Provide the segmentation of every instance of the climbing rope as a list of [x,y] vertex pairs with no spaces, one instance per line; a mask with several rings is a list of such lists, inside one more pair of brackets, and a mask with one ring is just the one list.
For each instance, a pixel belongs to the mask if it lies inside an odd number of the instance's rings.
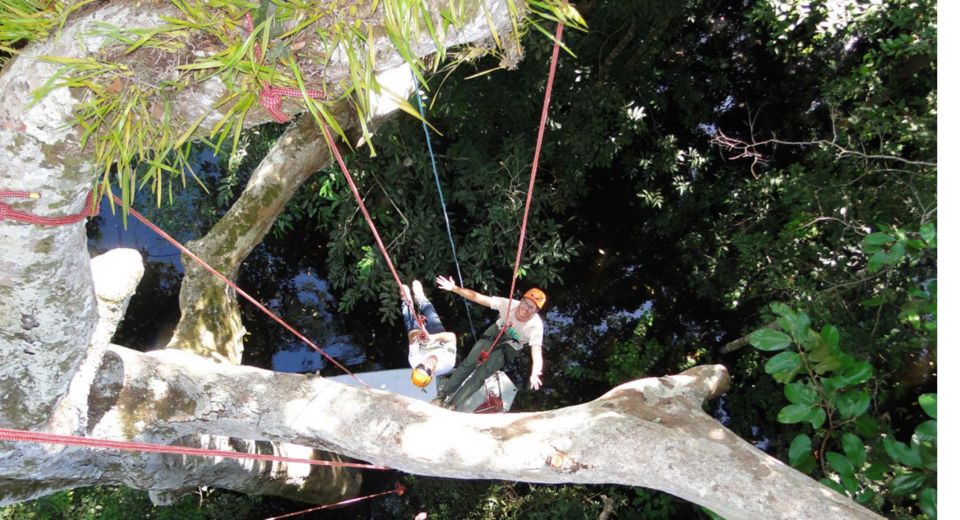
[[[258,97],[259,102],[278,123],[287,123],[291,120],[282,112],[282,97],[291,97],[300,98],[304,97],[304,92],[298,89],[286,87],[273,87],[269,83],[265,82]],[[307,97],[314,99],[322,99],[326,97],[323,91],[311,89],[306,89],[305,93]],[[248,32],[252,34],[254,31],[254,26],[251,14],[247,12],[244,17],[244,24]],[[254,49],[255,55],[258,61],[262,61],[262,53],[259,43],[254,43]]]
[[214,456],[235,459],[296,463],[324,466],[349,467],[353,468],[385,470],[392,469],[387,467],[363,463],[342,462],[288,457],[267,454],[238,452],[182,446],[177,446],[86,437],[0,428],[0,440],[5,441],[53,444],[94,448],[101,448],[127,451],[157,453],[209,457]]
[[428,334],[425,328],[423,317],[418,314],[412,300],[403,289],[403,285],[389,255],[357,189],[326,123],[321,121],[321,127],[327,144],[334,156],[350,188],[384,258],[403,299],[408,306],[411,316],[414,316],[420,330],[424,337]]
[[531,206],[533,191],[539,160],[554,80],[563,28],[563,24],[558,23],[546,88],[533,161],[520,233],[511,285],[507,300],[506,318],[503,326],[487,351],[481,351],[477,363],[481,364],[486,361],[506,329],[512,325],[510,318],[510,309],[518,276],[530,206]]
[[[171,236],[155,225],[138,212],[132,208],[128,208],[129,213],[142,223],[166,240],[214,276],[222,281],[264,313],[285,328],[299,339],[319,353],[334,365],[358,381],[363,385],[369,388],[369,386],[356,375],[295,329],[247,293],[241,289],[233,282],[177,241]],[[122,205],[122,201],[115,194],[112,199],[118,204]]]
[[[416,97],[422,124],[423,131],[425,136],[435,182],[441,205],[447,233],[456,270],[460,286],[464,286],[461,270],[456,251],[454,240],[452,235],[451,226],[439,177],[428,126],[426,122],[425,110],[420,95],[420,87],[416,74],[412,74],[416,90]],[[463,299],[464,304],[472,336],[476,342],[476,334],[469,307],[467,300]]]
[[[0,202],[0,221],[8,219],[37,225],[50,226],[70,225],[99,214],[99,207],[93,200],[93,191],[87,195],[84,210],[77,214],[60,217],[44,217],[17,210],[7,204]],[[40,198],[40,194],[36,192],[9,190],[0,190],[0,199],[7,198],[26,198],[36,200]]]
[[[364,386],[369,387],[366,383],[329,355],[323,350],[240,288],[236,284],[220,273],[138,212],[132,208],[127,208],[131,215],[173,245],[183,253],[226,284],[268,316],[277,322],[344,372],[350,375]],[[54,218],[42,217],[14,209],[0,201],[0,221],[10,219],[38,225],[53,226],[74,224],[90,216],[95,216],[99,214],[99,206],[93,199],[93,191],[88,194],[85,208],[81,213],[67,216]],[[0,198],[27,198],[36,200],[40,198],[40,193],[10,190],[0,190]],[[114,195],[113,199],[118,205],[123,205],[121,199]]]
[[399,497],[405,493],[406,489],[402,484],[397,483],[394,489],[364,496],[345,500],[336,503],[319,506],[304,510],[267,518],[266,520],[279,520],[285,518],[302,515],[308,513],[355,503],[372,498],[396,493]]

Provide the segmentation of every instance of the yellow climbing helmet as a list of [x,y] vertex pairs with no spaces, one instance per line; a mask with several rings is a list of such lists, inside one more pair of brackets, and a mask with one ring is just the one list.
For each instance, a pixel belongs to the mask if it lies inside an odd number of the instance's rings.
[[426,387],[432,381],[432,371],[424,366],[423,364],[419,364],[416,368],[414,368],[411,374],[411,380],[412,384],[420,388]]
[[538,309],[542,309],[546,302],[546,297],[545,293],[541,290],[537,288],[532,288],[524,293],[524,298],[532,300],[534,302]]

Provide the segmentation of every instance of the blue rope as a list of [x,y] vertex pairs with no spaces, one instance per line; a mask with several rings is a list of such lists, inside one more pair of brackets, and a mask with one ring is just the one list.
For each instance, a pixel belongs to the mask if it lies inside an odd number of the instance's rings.
[[[459,282],[462,288],[464,285],[461,270],[457,256],[453,237],[444,197],[439,178],[437,167],[430,136],[426,120],[424,108],[420,93],[420,86],[415,74],[413,74],[413,78],[416,90],[415,94],[422,122],[422,125],[426,140],[434,177],[442,209],[447,232]],[[469,306],[466,299],[463,299],[472,335],[476,342],[476,334],[470,313]]]

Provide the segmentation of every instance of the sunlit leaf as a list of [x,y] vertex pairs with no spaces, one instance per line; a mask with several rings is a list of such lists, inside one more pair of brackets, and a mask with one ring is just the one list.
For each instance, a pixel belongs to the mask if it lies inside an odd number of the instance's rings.
[[799,404],[790,404],[781,409],[777,418],[779,422],[786,424],[792,424],[806,421],[813,411],[809,405]]
[[900,475],[891,480],[889,487],[892,494],[899,496],[905,495],[914,492],[922,486],[924,481],[924,476],[921,474],[909,473]]
[[928,393],[920,396],[918,400],[921,407],[928,416],[934,419],[937,419],[937,393]]
[[795,352],[790,351],[788,352],[782,352],[769,359],[766,363],[764,368],[766,373],[771,374],[792,371],[801,365],[801,357]]
[[864,444],[858,436],[852,433],[847,432],[842,435],[841,442],[844,452],[854,467],[858,469],[863,467],[866,461],[866,452]]
[[782,332],[765,328],[754,332],[749,337],[750,344],[759,350],[768,351],[774,351],[781,350],[788,347],[792,342],[791,338]]
[[907,466],[919,467],[923,464],[918,449],[914,446],[910,446],[891,438],[887,437],[883,439],[883,445],[886,452],[894,461]]

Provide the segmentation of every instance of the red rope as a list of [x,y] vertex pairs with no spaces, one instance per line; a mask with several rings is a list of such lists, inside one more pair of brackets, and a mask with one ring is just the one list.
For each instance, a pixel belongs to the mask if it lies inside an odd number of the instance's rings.
[[400,290],[401,296],[410,309],[411,315],[417,317],[416,321],[421,332],[424,336],[428,334],[425,328],[423,319],[417,314],[415,306],[411,300],[402,289],[403,286],[389,255],[357,189],[349,172],[326,124],[322,122],[321,127],[328,146],[334,155],[368,225],[394,279]]
[[[338,150],[325,124],[321,125],[328,145],[333,152],[358,203],[363,214],[390,269],[403,299],[408,306],[412,316],[416,317],[416,321],[421,332],[426,337],[427,332],[423,323],[423,318],[419,316],[413,303],[402,290],[403,286],[386,250],[358,192]],[[297,89],[282,87],[272,87],[269,83],[265,83],[259,97],[259,102],[274,118],[278,123],[285,123],[291,120],[282,113],[282,96],[293,97],[303,97],[303,92]],[[253,33],[254,27],[251,14],[247,12],[244,18],[245,26],[249,33]],[[314,90],[306,90],[307,96],[314,99],[321,99],[326,96],[322,91]],[[263,59],[259,44],[254,43],[254,50],[258,61]]]
[[503,326],[489,348],[481,353],[478,360],[478,364],[485,362],[507,328],[511,327],[510,316],[510,310],[519,270],[529,213],[542,144],[554,80],[563,28],[563,24],[558,23],[546,88],[530,178],[522,222],[511,285],[507,300],[506,319]]
[[[50,226],[57,226],[73,224],[99,214],[99,208],[93,200],[93,192],[90,192],[87,197],[84,209],[80,213],[61,217],[44,217],[17,210],[7,204],[0,202],[0,221],[8,219],[37,225]],[[36,200],[40,198],[40,193],[14,190],[0,190],[0,198],[27,198]]]
[[[220,273],[168,234],[147,219],[133,208],[128,208],[129,213],[149,228],[172,244],[184,254],[199,264],[199,265],[233,289],[241,296],[312,348],[333,364],[368,388],[370,387],[356,375],[295,329],[240,288],[236,284]],[[113,200],[122,206],[122,201],[114,194]]]
[[329,461],[288,457],[267,454],[234,452],[230,451],[207,449],[183,446],[176,446],[85,437],[0,428],[0,440],[18,442],[29,442],[112,449],[126,451],[160,453],[207,457],[212,456],[217,456],[226,458],[308,464],[312,465],[346,467],[368,469],[389,470],[390,468],[371,464]]
[[266,520],[277,520],[301,515],[312,512],[355,503],[372,498],[396,493],[399,497],[405,493],[405,488],[402,484],[397,483],[396,487],[392,490],[376,493],[361,497],[344,500],[336,503],[315,507],[297,512],[289,513],[265,519]]
[[[278,123],[286,123],[291,120],[282,112],[282,97],[290,97],[301,98],[304,96],[304,92],[298,89],[285,87],[272,87],[269,82],[265,82],[259,96],[259,102]],[[321,99],[325,98],[325,93],[319,90],[307,89],[306,92],[307,97],[314,99]],[[249,33],[254,33],[254,28],[252,17],[248,11],[244,18],[245,26]],[[262,54],[259,43],[255,43],[254,48],[255,54],[258,61],[262,61]]]

